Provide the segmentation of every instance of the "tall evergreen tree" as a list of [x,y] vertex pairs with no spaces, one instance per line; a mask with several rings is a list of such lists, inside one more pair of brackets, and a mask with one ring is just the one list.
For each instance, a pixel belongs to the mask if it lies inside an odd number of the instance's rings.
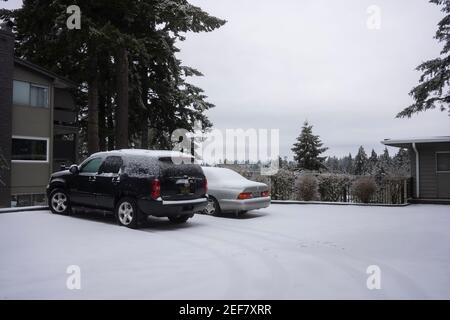
[[386,146],[383,152],[384,153],[379,156],[379,161],[382,166],[386,168],[389,168],[392,164],[392,159]]
[[311,170],[319,170],[324,168],[324,162],[326,158],[319,156],[329,148],[324,147],[318,135],[314,135],[312,131],[313,126],[309,125],[308,121],[305,121],[300,134],[296,142],[291,150],[293,151],[294,155],[294,159],[297,163],[297,167],[300,169]]
[[379,155],[378,161],[374,171],[373,174],[377,180],[377,181],[381,181],[384,177],[388,176],[390,171],[391,171],[392,161],[387,148],[385,148],[383,152],[383,154]]
[[450,106],[449,108],[450,99],[450,36],[449,32],[450,28],[450,0],[430,0],[431,3],[442,6],[441,11],[445,13],[445,17],[438,23],[438,28],[435,37],[438,41],[444,43],[444,46],[439,57],[425,62],[418,66],[417,70],[422,72],[419,85],[413,88],[410,94],[414,98],[414,103],[398,114],[397,117],[410,117],[415,113],[424,111],[438,107],[442,111],[448,111],[450,117]]
[[348,153],[350,154],[342,159],[341,158],[342,167],[342,171],[345,173],[350,174],[354,174],[354,160],[351,153]]
[[368,167],[368,160],[367,155],[362,145],[360,147],[354,161],[354,174],[357,175],[364,175],[367,173]]
[[372,149],[371,155],[368,160],[368,173],[373,173],[373,172],[376,167],[378,160],[378,156],[374,149]]
[[[197,70],[182,65],[176,55],[179,50],[175,45],[177,41],[183,41],[185,32],[208,32],[220,27],[226,22],[212,16],[184,0],[99,0],[95,1],[65,0],[46,2],[35,0],[24,0],[22,8],[15,10],[0,10],[0,19],[13,21],[15,25],[16,40],[16,53],[20,56],[69,78],[78,84],[77,97],[80,107],[81,132],[86,139],[89,152],[97,151],[100,146],[111,148],[124,147],[135,141],[137,136],[150,138],[149,129],[154,129],[152,146],[170,148],[170,133],[177,128],[192,130],[195,122],[200,121],[205,129],[211,126],[203,111],[213,107],[207,100],[201,89],[186,82],[186,77],[202,75]],[[80,6],[82,17],[81,30],[68,30],[66,26],[67,7],[73,4]]]
[[397,176],[403,176],[407,177],[410,176],[411,172],[410,167],[410,159],[409,154],[407,149],[400,148],[397,154],[393,157],[392,162],[393,162],[393,166],[391,174]]
[[335,173],[340,171],[339,163],[339,159],[337,157],[333,156],[334,157],[328,157],[325,163],[325,165],[328,171]]

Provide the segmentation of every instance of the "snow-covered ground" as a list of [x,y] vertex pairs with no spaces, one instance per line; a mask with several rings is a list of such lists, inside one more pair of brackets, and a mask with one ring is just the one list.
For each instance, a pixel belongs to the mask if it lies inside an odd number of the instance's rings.
[[[152,220],[145,228],[136,231],[117,226],[112,218],[94,215],[61,216],[42,211],[0,214],[0,298],[70,298],[221,299],[278,299],[329,298],[333,299],[432,298],[450,298],[450,206],[420,205],[392,208],[374,207],[307,205],[273,205],[267,209],[253,212],[241,218],[225,217],[196,216],[185,225],[174,226],[165,220]],[[381,290],[368,290],[366,285],[368,265],[378,265],[381,270]],[[81,272],[81,290],[69,290],[66,286],[68,265],[79,265]]]

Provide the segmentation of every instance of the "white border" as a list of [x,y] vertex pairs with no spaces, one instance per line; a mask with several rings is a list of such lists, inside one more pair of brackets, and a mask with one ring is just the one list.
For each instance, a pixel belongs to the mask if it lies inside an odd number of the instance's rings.
[[11,160],[11,163],[49,163],[49,148],[50,138],[40,137],[26,136],[14,135],[13,134],[12,139],[24,139],[31,140],[46,141],[46,160]]

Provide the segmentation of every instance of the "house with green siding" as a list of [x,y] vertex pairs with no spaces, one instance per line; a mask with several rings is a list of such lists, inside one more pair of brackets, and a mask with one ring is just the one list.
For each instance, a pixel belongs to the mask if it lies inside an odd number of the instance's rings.
[[411,170],[413,182],[412,193],[413,198],[412,202],[429,202],[450,203],[450,136],[440,136],[438,137],[410,138],[408,139],[385,139],[382,143],[387,146],[403,148],[408,149],[411,161]]
[[45,190],[51,173],[58,170],[62,164],[68,164],[77,162],[77,137],[78,131],[76,106],[72,91],[75,85],[70,81],[59,76],[41,67],[14,56],[14,38],[9,29],[3,27],[0,31],[0,201],[0,207],[38,205],[46,203]]

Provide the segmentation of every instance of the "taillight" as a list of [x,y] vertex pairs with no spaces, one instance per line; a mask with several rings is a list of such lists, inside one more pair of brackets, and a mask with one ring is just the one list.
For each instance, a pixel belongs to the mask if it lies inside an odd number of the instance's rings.
[[208,183],[206,177],[205,177],[203,181],[203,187],[205,191],[205,195],[208,191]]
[[270,194],[269,191],[265,191],[261,192],[261,197],[269,197]]
[[161,193],[161,185],[159,179],[153,179],[151,183],[151,198],[155,200],[159,198]]
[[251,192],[242,192],[244,193],[240,193],[238,196],[239,201],[240,200],[251,199],[253,196]]

